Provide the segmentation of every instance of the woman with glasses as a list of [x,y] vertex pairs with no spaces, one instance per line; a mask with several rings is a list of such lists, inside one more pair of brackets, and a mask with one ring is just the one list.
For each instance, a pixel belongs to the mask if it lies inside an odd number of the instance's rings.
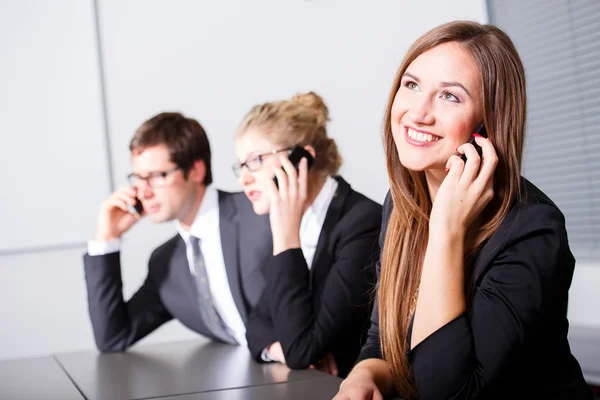
[[[373,262],[378,250],[377,240],[381,221],[381,206],[351,188],[345,180],[337,175],[342,161],[334,140],[327,137],[326,128],[328,110],[321,97],[312,92],[286,100],[266,103],[253,107],[242,121],[236,136],[236,154],[241,163],[234,165],[234,170],[257,214],[269,214],[273,241],[273,255],[261,269],[268,284],[259,302],[250,315],[247,327],[247,338],[250,351],[257,360],[282,362],[295,369],[312,366],[335,375],[346,376],[357,358],[367,325],[374,280]],[[302,146],[315,160],[310,170],[307,159],[302,157],[297,170],[287,157],[294,146]]]

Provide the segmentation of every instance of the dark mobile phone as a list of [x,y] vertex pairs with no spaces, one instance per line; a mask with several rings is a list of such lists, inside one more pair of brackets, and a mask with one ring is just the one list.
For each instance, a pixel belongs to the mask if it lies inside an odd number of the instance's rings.
[[[299,168],[299,164],[302,158],[307,158],[307,165],[308,171],[312,167],[315,161],[314,157],[305,149],[301,146],[297,145],[292,148],[292,149],[288,151],[288,157],[291,163],[292,163],[298,172]],[[275,183],[276,187],[278,187],[278,181],[276,175],[273,179]]]
[[[487,134],[485,128],[485,127],[482,122],[476,128],[474,133],[476,133],[480,135],[485,138],[487,138]],[[476,143],[474,135],[473,137],[472,135],[468,142],[474,146],[480,157],[482,157],[482,148]],[[461,158],[465,163],[467,160],[466,154],[462,154]]]
[[143,211],[143,206],[139,198],[136,197],[136,202],[134,206],[129,205],[129,211],[131,214],[135,214],[142,215]]

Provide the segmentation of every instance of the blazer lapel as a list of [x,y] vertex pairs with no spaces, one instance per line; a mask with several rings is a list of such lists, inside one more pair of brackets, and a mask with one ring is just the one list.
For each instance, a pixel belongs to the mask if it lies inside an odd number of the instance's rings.
[[219,191],[219,218],[221,238],[221,243],[224,261],[230,289],[235,303],[244,323],[246,323],[248,310],[242,293],[239,268],[239,256],[238,252],[240,247],[238,225],[235,218],[237,211],[233,197],[224,192]]
[[338,186],[328,209],[319,238],[315,252],[313,263],[311,267],[311,279],[309,283],[311,289],[314,287],[315,282],[320,282],[328,275],[331,264],[331,256],[327,251],[328,243],[334,229],[341,217],[344,204],[351,190],[350,186],[341,176],[335,178],[338,183]]

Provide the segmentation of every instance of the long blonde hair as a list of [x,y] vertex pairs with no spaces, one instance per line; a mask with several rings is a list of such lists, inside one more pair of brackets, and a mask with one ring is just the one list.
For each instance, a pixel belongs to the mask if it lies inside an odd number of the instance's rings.
[[421,54],[443,43],[456,42],[469,52],[478,66],[482,91],[483,119],[489,138],[496,150],[499,160],[494,176],[494,199],[470,229],[465,242],[465,261],[467,309],[472,298],[471,267],[477,252],[485,241],[496,231],[509,210],[520,188],[520,174],[524,140],[526,113],[526,92],[524,68],[513,43],[505,33],[496,27],[472,22],[460,21],[441,25],[424,34],[409,49],[397,73],[388,101],[384,123],[384,143],[393,207],[389,220],[382,254],[381,277],[378,296],[382,351],[385,359],[390,363],[396,386],[404,399],[415,399],[419,397],[406,355],[408,349],[407,336],[410,320],[411,304],[420,284],[421,269],[428,239],[429,217],[432,206],[424,173],[408,170],[400,162],[391,129],[391,109],[403,75],[410,64]]
[[322,98],[314,92],[309,92],[304,94],[298,94],[287,100],[268,102],[254,106],[246,115],[242,121],[236,135],[238,138],[251,130],[257,130],[272,142],[282,147],[291,147],[295,145],[310,145],[315,149],[316,157],[313,171],[322,176],[331,175],[336,175],[342,163],[342,159],[335,141],[327,136],[326,124],[329,119],[329,111]]

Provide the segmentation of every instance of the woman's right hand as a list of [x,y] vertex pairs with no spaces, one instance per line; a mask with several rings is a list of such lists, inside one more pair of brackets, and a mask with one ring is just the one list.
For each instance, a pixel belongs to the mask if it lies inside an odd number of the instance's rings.
[[373,380],[368,377],[356,373],[352,373],[341,383],[339,392],[332,400],[383,400],[383,397],[379,389]]
[[430,238],[441,238],[445,239],[456,238],[463,240],[471,224],[483,211],[487,205],[494,197],[494,173],[499,160],[493,145],[489,140],[480,136],[474,135],[476,143],[483,149],[481,158],[472,143],[466,143],[457,148],[458,152],[467,156],[466,164],[458,155],[451,156],[446,165],[447,170],[449,171],[437,191],[430,215]]
[[279,189],[272,180],[269,185],[269,195],[271,202],[269,216],[271,226],[273,242],[273,256],[287,250],[301,247],[300,238],[300,227],[303,215],[307,207],[308,168],[306,157],[300,161],[298,172],[286,156],[279,157],[279,162],[274,164],[274,172],[279,184]]

